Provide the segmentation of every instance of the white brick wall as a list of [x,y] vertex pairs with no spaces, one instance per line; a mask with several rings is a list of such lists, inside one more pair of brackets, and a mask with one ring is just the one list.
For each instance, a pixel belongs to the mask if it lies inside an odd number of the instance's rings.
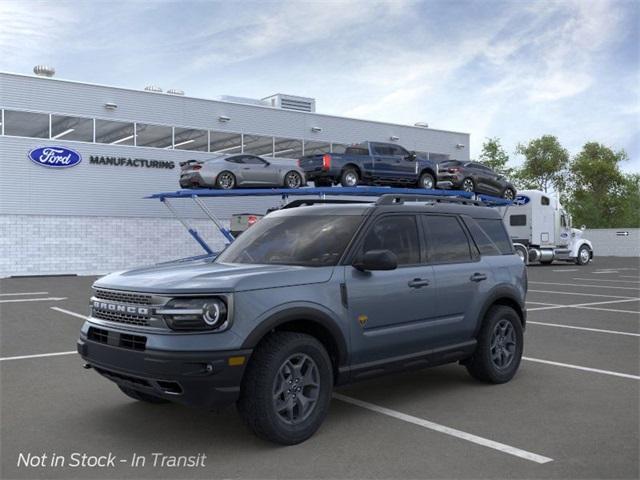
[[[177,220],[164,218],[58,216],[15,215],[0,215],[0,277],[15,275],[76,274],[99,274],[205,253]],[[224,245],[222,237],[210,221],[192,219],[191,223],[214,250],[221,249]]]
[[[640,229],[628,228],[618,228],[616,229],[587,229],[584,234],[584,237],[592,242],[595,256],[640,257]],[[628,232],[627,236],[619,236],[617,232]]]

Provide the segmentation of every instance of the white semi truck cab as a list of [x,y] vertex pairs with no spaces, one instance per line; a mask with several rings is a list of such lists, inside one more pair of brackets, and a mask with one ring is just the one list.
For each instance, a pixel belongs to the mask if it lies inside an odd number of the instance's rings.
[[523,259],[527,263],[539,262],[543,264],[551,264],[554,260],[574,262],[580,265],[588,264],[593,258],[593,248],[591,242],[583,237],[584,226],[580,229],[572,228],[571,216],[565,211],[557,198],[541,191],[533,190],[519,191],[513,205],[501,208],[504,222],[511,237],[517,252]]

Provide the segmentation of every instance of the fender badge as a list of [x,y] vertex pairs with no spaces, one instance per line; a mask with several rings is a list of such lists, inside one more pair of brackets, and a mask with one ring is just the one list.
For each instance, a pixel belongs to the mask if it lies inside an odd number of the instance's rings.
[[361,327],[364,327],[368,320],[368,316],[363,314],[358,316],[358,321]]

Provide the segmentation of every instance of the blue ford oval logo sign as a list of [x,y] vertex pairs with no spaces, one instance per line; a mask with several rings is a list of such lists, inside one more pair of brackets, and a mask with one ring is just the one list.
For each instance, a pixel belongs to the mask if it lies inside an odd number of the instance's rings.
[[28,155],[30,160],[39,165],[52,168],[67,168],[72,167],[78,164],[82,161],[81,155],[75,151],[64,147],[40,147],[30,151]]
[[528,196],[524,195],[517,195],[514,201],[513,202],[514,205],[524,205],[528,203],[529,203],[530,199]]

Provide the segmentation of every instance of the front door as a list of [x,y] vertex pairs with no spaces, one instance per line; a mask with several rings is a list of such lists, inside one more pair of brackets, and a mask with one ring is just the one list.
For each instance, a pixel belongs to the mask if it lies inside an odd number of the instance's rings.
[[432,267],[424,264],[419,237],[419,230],[416,215],[391,214],[376,218],[358,242],[356,257],[369,250],[387,249],[395,253],[398,259],[398,268],[394,270],[362,272],[350,266],[346,267],[345,276],[352,347],[352,362],[356,368],[358,364],[373,362],[426,350],[430,345],[430,335],[434,328],[432,322],[437,314],[437,298]]
[[243,158],[242,172],[246,185],[277,185],[278,181],[275,169],[270,167],[268,162],[259,157],[252,155],[245,155]]

